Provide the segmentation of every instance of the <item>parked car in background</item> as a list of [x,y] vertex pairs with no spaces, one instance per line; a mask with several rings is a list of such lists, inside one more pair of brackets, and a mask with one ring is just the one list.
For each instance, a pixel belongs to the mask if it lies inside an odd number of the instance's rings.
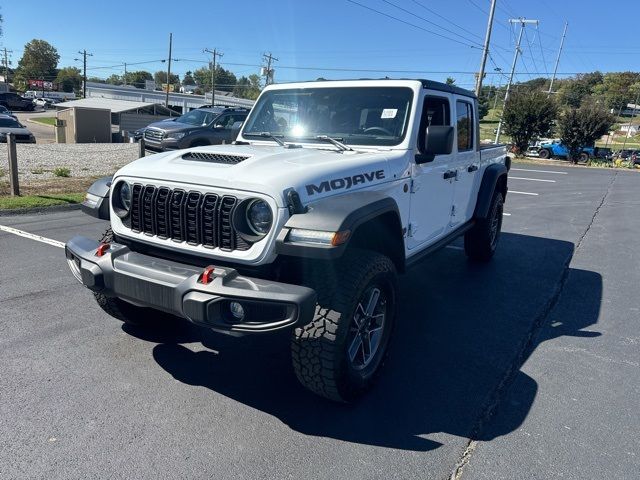
[[50,107],[55,103],[52,99],[46,98],[37,98],[32,101],[34,105],[46,109]]
[[[539,158],[546,159],[554,158],[567,159],[569,156],[569,151],[567,147],[560,142],[553,141],[555,142],[545,143],[541,144],[538,153]],[[595,151],[594,147],[583,147],[579,157],[579,161],[585,161],[595,156]]]
[[630,159],[634,154],[637,158],[640,151],[636,149],[622,149],[620,150],[614,154],[613,158],[616,159],[620,159],[625,160]]
[[242,107],[227,107],[217,106],[196,109],[174,119],[169,119],[151,124],[144,129],[144,137],[146,145],[149,149],[161,151],[172,150],[209,145],[228,143],[233,142],[234,126],[242,125],[250,110]]
[[16,142],[23,143],[36,143],[36,140],[33,134],[23,125],[13,117],[8,115],[0,115],[0,143],[7,143],[7,134],[11,133],[15,135]]
[[15,93],[8,92],[0,93],[0,104],[8,109],[15,110],[34,111],[34,105],[31,100],[24,98],[20,96]]
[[598,159],[605,160],[609,161],[613,159],[613,151],[611,148],[603,147],[595,147],[594,152],[594,157]]
[[0,115],[7,115],[17,120],[17,117],[8,109],[4,106],[0,105]]

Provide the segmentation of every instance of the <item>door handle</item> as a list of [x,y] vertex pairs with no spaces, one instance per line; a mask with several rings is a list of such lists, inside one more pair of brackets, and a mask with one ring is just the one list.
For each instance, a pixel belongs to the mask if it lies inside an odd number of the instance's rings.
[[445,180],[457,177],[457,170],[448,170],[450,171],[446,171],[443,175],[443,177]]
[[478,166],[473,164],[468,167],[467,171],[470,173],[478,170]]

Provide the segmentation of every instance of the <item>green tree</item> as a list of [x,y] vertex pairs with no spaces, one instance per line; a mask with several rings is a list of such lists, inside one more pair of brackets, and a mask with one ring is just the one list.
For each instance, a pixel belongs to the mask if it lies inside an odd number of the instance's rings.
[[233,95],[240,98],[244,98],[254,100],[258,97],[262,89],[261,78],[257,74],[253,74],[248,77],[243,76],[238,79],[236,84],[233,90]]
[[557,90],[558,94],[558,100],[559,104],[578,109],[584,100],[592,96],[597,87],[603,83],[603,75],[599,72],[594,72],[589,74],[583,74],[579,75],[574,78],[563,81]]
[[549,98],[545,93],[532,91],[517,91],[512,94],[506,104],[503,116],[504,132],[512,137],[513,141],[519,152],[525,152],[532,138],[547,136],[551,133],[557,113],[557,108],[555,102]]
[[139,71],[127,72],[127,73],[122,80],[126,80],[126,85],[132,85],[139,88],[144,88],[146,80],[153,80],[153,75],[147,71],[141,70]]
[[451,77],[447,77],[445,81],[446,84],[449,85],[454,85],[456,81],[455,78]]
[[158,71],[154,73],[153,78],[158,85],[169,83],[173,85],[177,85],[180,83],[178,75],[172,73],[170,77],[170,82],[167,82],[167,71]]
[[578,108],[570,108],[564,111],[560,117],[558,123],[559,134],[563,143],[569,151],[569,158],[576,164],[584,147],[590,147],[594,145],[596,140],[608,132],[613,125],[615,120],[614,116],[609,113],[604,106],[595,102],[585,102]]
[[632,72],[613,72],[604,74],[602,83],[593,90],[603,97],[608,108],[616,110],[626,107],[626,104],[631,102],[635,99],[630,98],[629,88],[634,84],[640,81],[640,73]]
[[[223,68],[220,65],[216,65],[215,78],[216,90],[231,92],[233,91],[237,81],[235,74]],[[206,92],[211,92],[211,62],[208,67],[204,67],[197,69],[192,73],[197,85],[201,86]]]
[[193,77],[193,75],[191,71],[187,71],[184,76],[182,81],[183,85],[196,85],[196,83]]
[[23,85],[30,79],[42,79],[51,80],[57,77],[57,66],[60,56],[55,48],[46,41],[37,39],[33,39],[25,45],[23,55],[19,61],[16,71],[16,80]]
[[80,69],[73,67],[65,67],[59,70],[55,81],[58,85],[59,89],[65,92],[72,92],[80,90],[82,82],[82,75]]
[[122,85],[123,81],[121,76],[116,74],[113,74],[108,77],[105,80],[107,84],[116,85]]

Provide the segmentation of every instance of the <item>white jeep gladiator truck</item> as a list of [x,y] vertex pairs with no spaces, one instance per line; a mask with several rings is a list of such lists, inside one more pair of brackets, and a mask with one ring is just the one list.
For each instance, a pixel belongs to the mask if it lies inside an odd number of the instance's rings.
[[290,329],[293,368],[301,384],[317,394],[336,401],[353,401],[370,387],[382,366],[397,316],[396,309],[400,296],[396,275],[462,235],[465,251],[472,261],[487,261],[493,257],[500,234],[510,161],[504,146],[480,147],[476,97],[467,90],[427,80],[382,80],[302,82],[267,86],[232,144],[191,148],[152,155],[130,163],[110,178],[97,181],[87,193],[82,210],[111,223],[101,241],[75,236],[66,244],[66,258],[75,277],[93,292],[100,307],[121,321],[152,328],[162,310],[207,328],[236,335]]

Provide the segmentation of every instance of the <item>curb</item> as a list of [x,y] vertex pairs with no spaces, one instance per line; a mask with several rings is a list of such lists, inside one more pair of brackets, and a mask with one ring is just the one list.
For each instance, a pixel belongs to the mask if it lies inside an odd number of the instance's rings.
[[80,203],[74,203],[76,204],[57,205],[45,207],[24,208],[12,209],[0,209],[0,217],[16,216],[19,215],[32,214],[39,215],[51,213],[69,211],[78,210],[82,207]]
[[47,127],[51,127],[49,128],[55,129],[55,127],[54,125],[50,125],[40,122],[30,119],[32,118],[28,118],[27,117],[26,122],[36,124],[40,126]]

